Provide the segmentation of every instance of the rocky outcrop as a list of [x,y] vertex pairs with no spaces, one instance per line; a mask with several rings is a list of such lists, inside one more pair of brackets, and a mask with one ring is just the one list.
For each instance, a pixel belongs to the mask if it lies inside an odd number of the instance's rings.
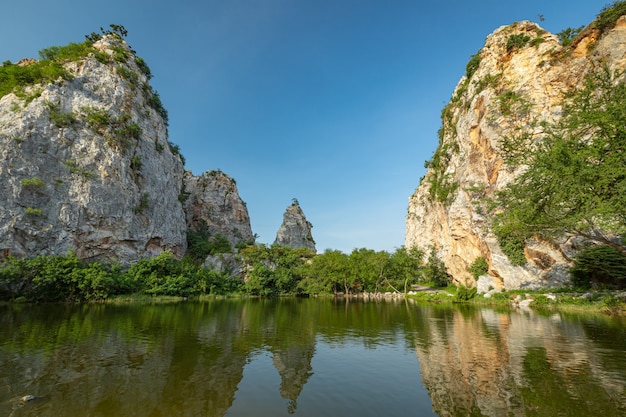
[[148,84],[148,74],[140,68],[133,52],[119,36],[108,35],[93,44],[93,52],[83,58],[62,64],[71,77],[46,84],[33,85],[24,89],[19,96],[13,93],[5,95],[0,99],[0,246],[2,254],[20,257],[44,254],[65,254],[71,249],[82,259],[115,259],[125,264],[167,250],[181,257],[186,249],[184,211],[178,197],[181,192],[183,165],[178,154],[170,149],[166,124],[158,108],[150,105],[158,98]]
[[315,242],[311,234],[312,225],[306,218],[298,202],[294,199],[294,203],[287,207],[283,217],[283,221],[277,233],[274,244],[296,248],[305,248],[315,252]]
[[506,166],[503,160],[502,138],[524,131],[535,138],[541,136],[541,122],[557,120],[561,113],[564,95],[581,84],[585,75],[601,61],[613,70],[626,70],[626,17],[622,16],[614,28],[603,33],[591,26],[566,50],[557,38],[532,22],[521,22],[499,28],[487,38],[484,46],[468,65],[467,73],[459,82],[448,105],[443,110],[439,146],[432,160],[427,162],[428,170],[414,194],[410,197],[406,225],[406,247],[419,247],[427,251],[431,245],[436,248],[448,271],[456,282],[474,286],[474,280],[467,268],[480,256],[487,261],[494,286],[500,288],[540,287],[559,284],[568,281],[567,270],[577,242],[567,236],[556,242],[535,240],[525,246],[526,266],[514,266],[502,251],[492,229],[491,220],[494,213],[488,203],[524,169]]
[[203,231],[209,238],[218,235],[224,236],[234,246],[244,243],[253,243],[255,239],[251,228],[249,215],[246,205],[240,197],[234,180],[224,173],[218,170],[216,171],[208,171],[199,176],[195,176],[189,171],[185,172],[184,181],[184,189],[185,201],[184,206],[188,229],[196,231]]

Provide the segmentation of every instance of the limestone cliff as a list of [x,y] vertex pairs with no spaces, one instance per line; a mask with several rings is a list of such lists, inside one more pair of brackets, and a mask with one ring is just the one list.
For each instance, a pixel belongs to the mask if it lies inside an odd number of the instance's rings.
[[283,217],[283,221],[278,231],[274,244],[296,248],[305,248],[316,252],[315,243],[311,234],[312,225],[307,220],[298,202],[294,199],[294,203],[287,207]]
[[626,70],[626,17],[622,16],[613,28],[601,31],[591,25],[580,34],[569,47],[564,47],[558,38],[533,23],[525,21],[499,28],[487,37],[484,47],[469,61],[466,74],[457,85],[450,102],[443,110],[439,146],[431,161],[427,162],[428,171],[409,201],[406,223],[406,247],[416,246],[426,250],[433,245],[455,281],[474,286],[474,280],[467,268],[478,258],[483,257],[489,265],[490,287],[505,288],[538,287],[562,283],[568,279],[567,271],[573,251],[573,240],[566,237],[558,242],[528,241],[525,248],[526,266],[514,266],[503,253],[492,230],[491,219],[494,213],[488,202],[524,169],[507,166],[503,160],[502,138],[523,130],[534,137],[540,137],[541,122],[559,119],[565,93],[581,85],[585,75],[601,62],[613,70]]
[[195,231],[203,230],[209,237],[219,235],[226,237],[232,246],[244,243],[252,243],[255,239],[251,228],[249,215],[246,205],[240,197],[234,180],[220,170],[215,171],[207,171],[198,177],[187,171],[184,177],[184,192],[186,196],[184,205],[188,228]]
[[[126,263],[167,250],[181,257],[186,249],[184,210],[179,199],[184,171],[180,156],[169,146],[166,122],[158,97],[147,83],[150,77],[145,65],[119,36],[106,35],[88,47],[89,53],[79,59],[60,60],[67,76],[47,83],[35,84],[1,97],[0,102],[0,247],[3,255],[30,256],[41,254],[65,254],[70,249],[83,259],[113,258]],[[32,60],[24,65],[35,65]]]

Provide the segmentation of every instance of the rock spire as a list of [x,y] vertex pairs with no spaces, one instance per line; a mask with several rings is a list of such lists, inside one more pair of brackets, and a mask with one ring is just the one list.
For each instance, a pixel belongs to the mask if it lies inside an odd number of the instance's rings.
[[316,252],[315,243],[311,233],[312,225],[306,218],[298,202],[295,198],[292,204],[287,207],[283,217],[283,221],[277,233],[274,244],[296,248],[305,248]]

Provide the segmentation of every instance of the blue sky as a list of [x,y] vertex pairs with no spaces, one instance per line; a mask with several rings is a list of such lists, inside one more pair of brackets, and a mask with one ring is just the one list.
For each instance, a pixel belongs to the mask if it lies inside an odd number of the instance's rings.
[[253,231],[262,243],[273,243],[285,208],[297,197],[312,227],[319,253],[328,248],[349,252],[358,247],[391,251],[403,245],[408,201],[425,172],[423,164],[435,151],[441,111],[463,73],[469,57],[484,45],[484,38],[500,26],[531,19],[553,33],[590,23],[608,2],[588,0],[463,1],[349,0],[212,0],[195,1],[127,0],[88,1],[82,0],[22,0],[3,5],[0,17],[0,61],[37,57],[38,50],[51,46],[84,41],[84,36],[112,23],[123,25],[128,31],[127,41],[148,64],[154,76],[151,82],[169,112],[170,140],[178,144],[186,158],[186,167],[196,174],[219,168],[236,180],[241,198],[247,203]]

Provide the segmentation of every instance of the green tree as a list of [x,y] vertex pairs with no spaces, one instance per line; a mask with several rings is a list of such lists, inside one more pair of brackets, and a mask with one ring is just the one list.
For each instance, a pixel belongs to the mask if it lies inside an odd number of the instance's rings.
[[592,286],[606,286],[620,288],[626,287],[626,255],[622,252],[613,247],[604,245],[595,245],[584,248],[575,258],[575,265],[570,271],[572,282],[575,285],[584,288],[588,288]]
[[417,283],[423,275],[423,252],[416,247],[411,248],[407,250],[405,247],[400,247],[390,256],[387,268],[388,283],[399,291],[406,292],[411,284]]
[[350,260],[349,256],[337,250],[328,249],[322,254],[315,256],[307,267],[305,272],[305,276],[300,285],[304,292],[311,294],[336,293],[345,291],[346,285],[349,289],[353,284],[350,272]]
[[437,252],[435,247],[431,247],[430,253],[426,264],[423,268],[423,274],[425,281],[430,282],[437,286],[444,286],[448,284],[450,280],[449,276],[446,269],[444,262],[437,256]]
[[503,148],[508,150],[507,161],[508,165],[522,165],[528,168],[497,197],[503,210],[495,219],[494,230],[503,247],[514,246],[517,252],[524,247],[519,244],[532,236],[555,237],[566,233],[583,237],[596,242],[613,247],[626,254],[626,247],[610,236],[623,235],[626,230],[626,85],[622,73],[616,73],[602,66],[585,79],[584,86],[569,95],[564,106],[563,115],[558,122],[544,125],[545,134],[540,140],[533,140],[528,134],[504,140]]
[[569,46],[577,35],[581,33],[585,26],[582,26],[577,28],[573,28],[569,27],[556,34],[560,41],[563,46]]
[[314,254],[313,252],[302,248],[296,249],[279,245],[268,246],[262,245],[254,245],[241,249],[240,254],[244,263],[247,267],[244,290],[253,295],[272,296],[279,295],[296,294],[302,291],[300,283],[304,276],[305,265]]
[[389,258],[388,252],[377,252],[373,250],[364,248],[359,248],[352,251],[348,258],[349,264],[348,272],[344,278],[344,292],[357,292],[363,290],[370,292],[378,292],[385,278],[385,271]]

